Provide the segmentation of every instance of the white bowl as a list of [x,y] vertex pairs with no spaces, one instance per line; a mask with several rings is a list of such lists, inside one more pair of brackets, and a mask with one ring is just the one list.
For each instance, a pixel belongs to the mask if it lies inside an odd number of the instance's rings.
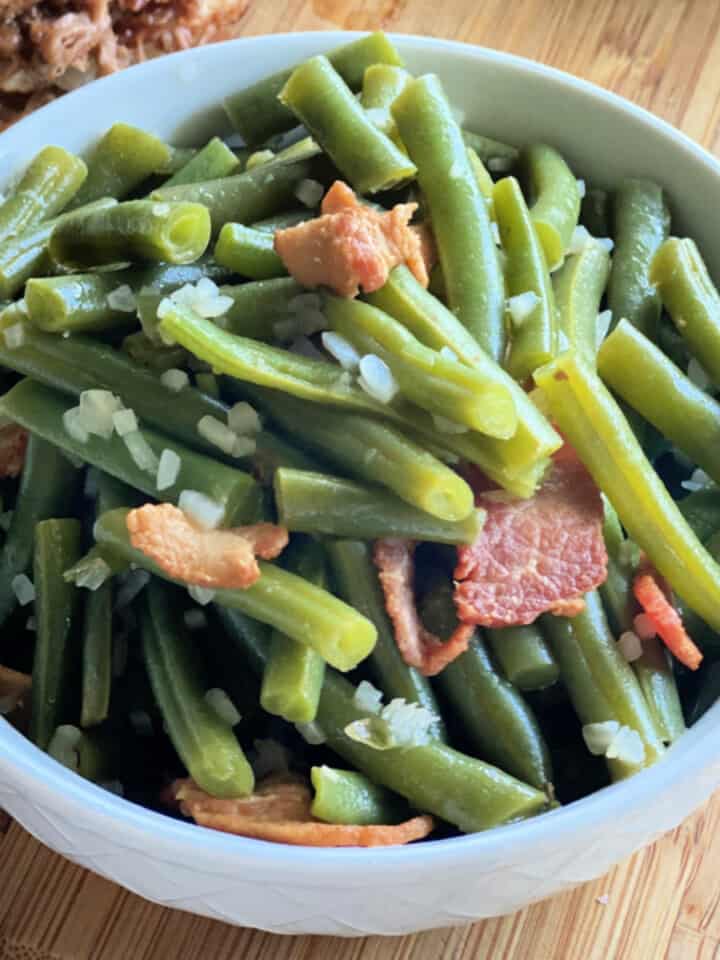
[[[41,841],[72,860],[156,902],[235,923],[286,933],[394,934],[456,924],[505,913],[602,874],[615,863],[679,823],[720,784],[720,703],[687,733],[660,764],[630,780],[534,820],[469,836],[383,850],[318,850],[276,845],[217,833],[170,819],[120,799],[67,771],[0,720],[0,804]],[[672,200],[675,230],[694,235],[715,273],[720,273],[720,166],[712,157],[668,125],[622,99],[568,75],[507,54],[435,39],[397,36],[398,45],[413,71],[437,71],[470,128],[519,143],[543,139],[557,146],[590,184],[611,184],[623,175],[645,175],[663,184]],[[40,110],[0,137],[0,148],[10,172],[48,142],[83,151],[114,120],[131,121],[177,143],[193,143],[228,128],[219,104],[224,95],[289,64],[348,40],[345,33],[312,33],[251,38],[185,52],[150,62],[94,83]]]

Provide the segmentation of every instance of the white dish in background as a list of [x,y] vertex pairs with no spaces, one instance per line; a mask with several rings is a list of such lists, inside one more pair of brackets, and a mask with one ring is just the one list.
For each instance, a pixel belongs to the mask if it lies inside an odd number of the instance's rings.
[[[154,901],[234,923],[285,933],[394,934],[456,924],[509,912],[597,875],[677,824],[720,785],[720,705],[716,705],[655,768],[564,808],[529,821],[473,835],[397,848],[328,850],[277,845],[217,833],[165,817],[120,799],[69,772],[0,720],[0,804],[48,847]],[[712,270],[720,276],[720,165],[706,152],[666,124],[621,98],[555,70],[499,52],[430,38],[395,37],[412,71],[438,73],[470,129],[516,143],[544,140],[558,146],[580,176],[594,185],[609,185],[624,175],[643,175],[659,181],[670,194],[675,232],[685,231],[697,240]],[[123,120],[148,129],[178,144],[191,144],[230,130],[219,103],[225,95],[269,73],[352,38],[340,32],[257,37],[188,51],[143,64],[87,86],[43,108],[0,136],[0,180],[4,180],[48,142],[83,151],[113,122]]]

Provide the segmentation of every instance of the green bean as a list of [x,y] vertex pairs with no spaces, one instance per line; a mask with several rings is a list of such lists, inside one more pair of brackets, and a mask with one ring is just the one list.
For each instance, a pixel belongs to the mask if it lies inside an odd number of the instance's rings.
[[313,211],[307,207],[300,210],[293,210],[281,213],[259,220],[251,225],[256,230],[267,232],[273,234],[277,231],[286,229],[307,221],[313,217]]
[[608,288],[608,304],[613,314],[614,323],[624,318],[651,339],[656,340],[661,305],[660,297],[650,277],[651,264],[656,253],[668,236],[670,217],[662,189],[651,181],[627,179],[621,182],[613,197],[614,247],[611,271]]
[[[424,745],[380,751],[350,739],[344,732],[349,724],[365,717],[354,701],[355,687],[333,670],[327,669],[316,722],[325,735],[329,747],[377,784],[384,786],[403,796],[412,806],[435,814],[465,832],[481,830],[540,812],[548,802],[544,794],[494,767],[467,756],[436,740]],[[235,611],[220,611],[223,625],[233,641],[243,649],[254,670],[261,669],[267,655],[267,647],[252,621],[238,617]]]
[[149,263],[135,264],[130,270],[122,272],[127,282],[135,289],[151,288],[158,293],[170,292],[186,284],[195,284],[205,276],[217,283],[229,280],[232,276],[230,271],[216,263],[212,257],[206,254],[190,264]]
[[[63,576],[66,582],[85,587],[90,580],[97,577],[99,566],[109,576],[115,576],[128,571],[129,565],[124,559],[96,545],[89,549],[75,564],[65,570]],[[132,497],[127,503],[134,503],[136,498]],[[106,565],[108,569],[102,568],[102,564]]]
[[580,192],[574,175],[558,151],[546,144],[535,144],[525,149],[521,156],[530,196],[530,215],[545,253],[548,269],[553,270],[562,263],[577,223],[580,211]]
[[713,487],[692,492],[682,500],[678,502],[678,508],[688,524],[700,541],[704,543],[720,529],[720,489]]
[[195,183],[229,176],[239,170],[240,163],[237,157],[219,137],[213,137],[205,146],[196,153],[163,184],[163,188]]
[[148,368],[157,373],[161,373],[184,366],[188,358],[187,352],[178,346],[167,345],[151,340],[143,331],[138,331],[123,338],[121,349],[136,365]]
[[510,347],[506,365],[509,372],[517,380],[523,382],[540,366],[550,360],[557,352],[557,335],[554,296],[539,232],[526,206],[518,181],[513,177],[507,177],[496,183],[493,192],[494,209],[506,259],[505,276],[507,291],[510,298],[525,294],[533,294],[534,304],[528,314],[520,320],[511,319]]
[[[362,615],[324,590],[293,574],[269,563],[259,561],[261,577],[246,589],[217,589],[213,599],[219,605],[240,611],[271,626],[295,640],[311,647],[326,661],[343,671],[352,669],[369,654],[376,641],[376,630]],[[145,555],[132,547],[126,526],[127,510],[119,509],[103,515],[96,522],[94,530],[97,542],[129,561],[164,579],[172,579]]]
[[95,726],[107,719],[109,711],[112,674],[112,586],[109,580],[96,589],[89,591],[85,599],[83,628],[82,683],[81,727]]
[[491,163],[502,166],[504,172],[509,171],[517,161],[519,156],[519,150],[511,145],[471,131],[463,129],[462,134],[465,144],[477,154],[484,165]]
[[677,329],[684,339],[691,353],[701,361],[703,367],[716,385],[720,382],[720,297],[698,249],[693,240],[671,237],[662,244],[652,261],[649,279],[657,290]]
[[491,359],[478,357],[472,367],[425,346],[400,323],[376,307],[357,300],[327,296],[325,302],[325,315],[331,328],[353,344],[361,354],[373,354],[380,357],[389,367],[404,397],[432,413],[474,429],[484,434],[503,439],[513,436],[518,426],[513,397],[497,365]]
[[274,489],[279,522],[291,531],[326,536],[356,538],[365,540],[392,537],[422,541],[449,543],[473,543],[482,529],[485,511],[475,510],[463,521],[452,523],[435,520],[426,513],[411,507],[398,498],[381,490],[337,477],[301,469],[288,468],[283,465],[274,474]]
[[597,375],[577,358],[567,352],[536,374],[535,379],[547,398],[555,420],[617,512],[628,533],[646,553],[652,563],[682,599],[715,629],[720,629],[720,568],[704,550],[645,456],[621,411]]
[[64,581],[62,573],[79,558],[81,551],[81,524],[75,519],[47,519],[38,523],[35,529],[34,583],[36,593],[35,612],[37,624],[33,670],[31,722],[29,734],[34,743],[45,750],[58,723],[70,718],[71,702],[70,695],[73,676],[76,667],[77,651],[75,624],[78,596],[75,586]]
[[97,498],[97,505],[96,512],[100,514],[121,507],[133,507],[141,504],[144,500],[139,492],[111,475],[101,470],[97,470]]
[[486,204],[469,161],[461,133],[437,76],[426,76],[411,82],[393,105],[392,111],[401,137],[418,169],[418,180],[429,209],[451,310],[491,357],[500,363],[504,355],[504,285]]
[[392,698],[402,698],[407,702],[416,703],[429,711],[433,718],[432,733],[435,739],[446,740],[446,734],[441,712],[430,683],[419,671],[405,663],[396,643],[394,629],[387,616],[384,596],[381,588],[369,545],[360,541],[338,540],[330,543],[328,548],[333,571],[340,595],[350,604],[373,623],[377,631],[377,642],[369,657],[368,663],[375,680],[389,702]]
[[284,210],[295,201],[294,191],[301,180],[310,177],[311,165],[308,160],[301,159],[294,161],[277,161],[261,165],[241,174],[189,184],[160,188],[152,193],[152,199],[160,203],[173,202],[200,203],[208,209],[211,219],[213,236],[217,235],[225,222],[251,223]]
[[273,235],[269,232],[235,223],[226,223],[221,230],[214,251],[216,261],[242,276],[255,280],[266,280],[286,276],[287,271],[283,262],[275,251]]
[[278,96],[281,102],[291,109],[329,156],[335,165],[358,192],[365,195],[388,189],[413,177],[416,171],[415,166],[390,138],[373,124],[350,90],[325,56],[314,56],[295,69]]
[[[247,88],[226,98],[224,103],[225,109],[233,126],[249,144],[260,144],[273,135],[291,129],[296,123],[295,117],[289,109],[280,102],[278,96],[293,72],[291,68],[266,77]],[[329,52],[328,57],[333,66],[351,89],[355,91],[360,89],[366,68],[377,63],[384,63],[403,66],[399,54],[384,33],[377,32],[362,37]]]
[[686,730],[682,707],[669,651],[661,640],[657,637],[642,641],[643,653],[632,665],[652,716],[659,730],[662,740],[669,744],[675,743]]
[[589,188],[586,192],[581,203],[580,222],[593,237],[607,237],[611,235],[610,220],[610,199],[606,190]]
[[54,228],[49,244],[50,255],[58,264],[73,268],[82,268],[137,259],[182,264],[191,263],[204,253],[210,239],[210,218],[207,210],[199,203],[160,203],[148,200],[126,201],[104,210],[96,210],[65,220]]
[[192,778],[200,788],[217,797],[232,797],[251,794],[254,786],[253,772],[231,728],[215,714],[204,698],[201,665],[189,639],[173,615],[174,594],[163,585],[153,580],[146,588],[141,623],[144,658],[154,695],[172,742]]
[[478,186],[488,206],[488,213],[491,220],[496,220],[494,202],[494,184],[493,179],[476,152],[468,147],[467,152],[468,159],[476,180]]
[[60,147],[48,146],[37,154],[26,169],[9,197],[0,204],[0,243],[58,214],[77,193],[87,175],[87,168],[82,160]]
[[559,676],[559,668],[538,627],[533,624],[526,626],[511,627],[488,631],[488,637],[494,654],[505,677],[521,691],[531,691],[545,688],[556,682]]
[[152,174],[167,168],[172,156],[171,148],[152,134],[124,123],[115,123],[103,136],[93,150],[88,163],[88,174],[84,184],[74,198],[73,206],[78,206],[105,197],[124,198]]
[[193,147],[181,147],[169,146],[170,153],[168,163],[153,172],[161,175],[172,176],[188,164],[193,157],[200,151]]
[[315,793],[310,811],[314,817],[328,823],[367,825],[374,824],[382,825],[399,823],[413,815],[408,806],[395,795],[357,772],[337,769],[324,765],[311,767],[311,780]]
[[55,227],[64,221],[83,214],[87,210],[102,210],[114,205],[116,201],[108,198],[40,223],[5,241],[0,246],[0,297],[10,298],[16,295],[28,279],[34,276],[50,274],[53,270],[53,265],[48,252],[48,242]]
[[15,576],[28,572],[33,558],[33,544],[36,525],[41,521],[65,514],[68,510],[76,485],[77,472],[58,449],[38,436],[31,435],[28,442],[20,486],[10,524],[0,555],[0,624],[4,623],[17,604],[17,600],[12,585]]
[[[269,656],[263,675],[260,701],[263,708],[269,713],[280,716],[292,723],[311,723],[315,718],[325,671],[325,662],[315,650],[276,630],[272,634]],[[321,588],[327,589],[327,568],[325,552],[321,545],[309,540],[298,549],[288,565],[288,569]]]
[[70,405],[62,394],[28,379],[19,383],[0,400],[0,407],[6,415],[32,432],[56,445],[64,452],[98,467],[152,497],[175,503],[183,490],[197,490],[223,506],[223,522],[227,525],[256,521],[259,508],[259,488],[248,474],[214,461],[153,430],[142,428],[142,434],[157,458],[165,448],[174,451],[180,459],[180,468],[176,481],[162,492],[156,489],[156,472],[140,468],[132,457],[122,438],[115,434],[108,440],[91,434],[84,443],[70,435],[64,427],[63,416]]
[[78,332],[100,332],[119,326],[126,326],[136,319],[132,297],[130,310],[113,308],[111,294],[121,286],[111,273],[99,274],[76,274],[65,276],[31,279],[27,281],[25,296],[30,321],[36,327],[49,333]]
[[372,122],[398,146],[402,149],[402,144],[390,109],[393,103],[411,80],[411,75],[402,66],[380,63],[376,63],[367,67],[364,74],[360,101],[363,108],[370,111]]
[[594,365],[598,347],[598,314],[610,270],[610,260],[608,252],[600,243],[587,243],[581,252],[567,257],[562,267],[553,274],[552,280],[560,330],[567,340],[568,346],[582,356],[587,363]]
[[603,497],[604,511],[603,535],[608,555],[607,579],[600,587],[600,591],[612,630],[618,637],[623,631],[633,629],[633,617],[636,605],[632,589],[632,578],[639,561],[639,551],[636,547],[636,556],[633,557],[617,514],[607,498]]
[[[579,718],[585,724],[614,720],[635,730],[642,739],[645,749],[645,759],[640,766],[647,766],[660,759],[664,752],[662,742],[658,739],[653,721],[637,680],[630,666],[619,651],[607,623],[598,592],[585,595],[585,610],[572,618],[544,615],[541,619],[542,627],[549,639],[553,652],[559,663],[562,677]],[[612,761],[610,765],[612,776],[621,776],[630,771],[620,771],[626,764]]]
[[622,320],[604,343],[598,356],[598,372],[608,386],[718,483],[720,481],[720,404],[683,374],[643,333],[626,320]]

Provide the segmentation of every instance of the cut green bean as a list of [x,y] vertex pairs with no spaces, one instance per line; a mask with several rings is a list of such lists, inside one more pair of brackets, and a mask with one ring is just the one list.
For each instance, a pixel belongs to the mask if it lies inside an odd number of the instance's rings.
[[477,154],[484,165],[491,164],[500,172],[508,172],[517,162],[519,155],[518,149],[511,145],[463,128],[462,134],[465,144]]
[[216,261],[241,276],[254,280],[266,280],[285,276],[288,272],[279,255],[275,252],[273,236],[270,232],[261,230],[235,223],[226,223],[221,230],[214,251]]
[[399,823],[413,816],[408,806],[389,790],[375,784],[365,776],[354,771],[340,770],[323,765],[311,767],[311,780],[315,793],[310,811],[314,817],[328,823],[363,825],[382,825]]
[[390,109],[393,103],[411,80],[411,75],[403,67],[389,64],[377,63],[369,66],[364,73],[360,102],[374,125],[380,129],[402,150],[402,144]]
[[494,197],[494,183],[490,174],[475,151],[468,147],[467,152],[469,162],[475,176],[477,184],[488,206],[488,213],[491,220],[495,220]]
[[321,464],[307,452],[296,447],[283,438],[265,428],[256,436],[256,451],[252,458],[253,473],[263,485],[272,485],[277,470],[284,468],[307,472],[319,472],[322,468]]
[[55,227],[49,242],[49,252],[54,261],[66,267],[81,269],[94,266],[136,260],[160,261],[175,264],[186,264],[195,261],[206,251],[210,238],[210,219],[207,209],[198,203],[166,202],[161,203],[148,200],[126,201],[104,210],[94,210],[63,221]]
[[41,222],[56,216],[77,193],[87,175],[87,168],[82,160],[60,147],[47,146],[36,155],[22,175],[9,196],[0,205],[0,244]]
[[[248,144],[260,144],[275,134],[291,129],[297,122],[292,112],[277,98],[294,70],[290,68],[266,77],[247,88],[226,98],[224,106],[232,124]],[[402,66],[402,58],[384,33],[377,32],[359,38],[328,53],[328,57],[333,66],[352,90],[360,90],[366,68],[378,62]]]
[[533,624],[527,626],[511,627],[488,631],[488,637],[494,654],[505,677],[521,691],[530,691],[542,689],[556,682],[559,676],[559,667],[547,645],[539,628]]
[[[25,296],[30,322],[36,327],[49,333],[101,332],[119,326],[127,326],[136,322],[133,294],[115,279],[112,273],[98,274],[76,274],[65,276],[31,279],[27,281]],[[120,297],[120,310],[112,296]],[[129,297],[123,298],[125,291]]]
[[392,110],[402,139],[418,169],[418,180],[429,209],[451,310],[490,356],[499,362],[503,359],[505,342],[504,315],[505,296],[503,278],[491,229],[487,206],[469,161],[461,132],[437,77],[431,75],[412,81],[394,104]]
[[254,782],[253,772],[232,730],[206,702],[201,681],[202,669],[190,640],[173,614],[174,594],[156,580],[147,585],[141,623],[144,658],[155,697],[171,740],[190,775],[200,788],[217,797],[236,797],[252,793]]
[[169,146],[170,154],[168,162],[162,168],[158,168],[155,172],[159,175],[172,176],[188,164],[190,161],[199,151],[193,147],[183,147]]
[[76,616],[79,593],[74,585],[65,582],[62,572],[78,560],[81,553],[81,524],[75,519],[48,519],[40,522],[35,529],[34,583],[35,589],[36,642],[33,666],[32,707],[29,736],[31,740],[42,749],[46,749],[54,730],[60,723],[72,719],[72,683],[77,667]]
[[599,243],[592,242],[586,244],[581,252],[567,257],[562,267],[553,274],[552,280],[560,330],[566,339],[569,347],[577,352],[589,365],[594,365],[598,347],[598,316],[610,269],[610,258],[606,249]]
[[525,149],[521,157],[530,193],[530,215],[545,253],[548,269],[553,270],[562,263],[579,218],[581,198],[576,178],[559,152],[552,147],[544,144],[536,144]]
[[506,256],[505,279],[508,297],[513,298],[527,295],[531,301],[529,311],[522,311],[522,317],[516,317],[510,310],[511,324],[510,348],[506,363],[509,373],[517,380],[523,382],[540,366],[555,355],[557,348],[557,336],[554,298],[545,256],[535,225],[526,206],[518,181],[513,177],[507,177],[496,183],[493,192],[494,208],[504,252]]
[[613,201],[614,246],[611,271],[608,288],[608,304],[613,314],[614,324],[624,318],[651,339],[656,340],[661,305],[660,297],[650,277],[650,268],[655,254],[668,236],[670,217],[662,189],[651,181],[628,178],[622,182],[614,194]]
[[87,592],[85,599],[83,629],[81,726],[85,728],[97,725],[107,719],[109,711],[112,675],[112,584],[107,581],[96,589]]
[[238,172],[240,163],[237,157],[224,142],[217,137],[213,137],[203,148],[198,151],[163,184],[163,188],[178,186],[222,178]]
[[161,172],[169,165],[172,154],[171,148],[154,135],[124,123],[115,123],[103,136],[94,148],[88,161],[88,175],[82,187],[74,198],[73,205],[78,206],[106,197],[121,199],[129,194],[154,172]]

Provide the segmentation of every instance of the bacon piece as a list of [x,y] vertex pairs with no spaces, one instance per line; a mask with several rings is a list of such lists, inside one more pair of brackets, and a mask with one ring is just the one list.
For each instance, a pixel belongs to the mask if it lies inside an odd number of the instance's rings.
[[28,439],[27,431],[15,424],[8,424],[0,429],[0,477],[17,477],[23,469]]
[[129,512],[126,522],[132,545],[154,561],[170,577],[207,588],[235,588],[244,589],[252,585],[261,575],[255,558],[273,559],[281,553],[289,540],[286,528],[267,523],[231,529],[210,530],[199,527],[180,509],[167,503],[145,505]]
[[341,296],[352,298],[358,294],[360,287],[367,293],[378,289],[384,285],[392,268],[404,262],[424,287],[428,285],[428,268],[423,253],[431,249],[426,237],[408,225],[417,207],[416,203],[398,204],[389,211],[381,212],[359,202],[351,188],[341,181],[336,181],[323,199],[320,217],[275,233],[275,249],[294,278],[305,287],[327,286]]
[[633,583],[633,593],[647,616],[652,622],[657,633],[674,656],[690,670],[697,670],[703,659],[702,653],[686,632],[681,617],[666,595],[660,576],[651,568],[646,568],[635,577]]
[[459,624],[447,641],[443,641],[425,629],[418,615],[414,593],[414,555],[416,544],[411,541],[399,539],[382,539],[375,542],[374,560],[379,572],[379,579],[384,593],[386,609],[394,628],[396,643],[405,663],[416,668],[425,676],[433,676],[441,672],[444,667],[466,651],[474,630],[473,625]]
[[239,835],[273,842],[322,847],[341,847],[352,846],[369,847],[405,844],[426,837],[434,828],[436,821],[429,815],[418,816],[397,825],[351,825],[329,824],[315,819],[311,812],[312,795],[306,783],[295,778],[266,778],[250,797],[236,799],[222,799],[209,796],[191,780],[176,781],[171,788],[183,814],[191,817],[201,826]]
[[579,459],[567,447],[556,458],[540,490],[531,498],[522,500],[500,491],[476,493],[476,503],[487,511],[486,524],[474,544],[458,548],[455,600],[460,621],[494,628],[532,623],[542,613],[550,611],[564,615],[575,615],[580,609],[577,599],[601,584],[607,577],[607,555],[602,534],[603,507],[599,491]]

